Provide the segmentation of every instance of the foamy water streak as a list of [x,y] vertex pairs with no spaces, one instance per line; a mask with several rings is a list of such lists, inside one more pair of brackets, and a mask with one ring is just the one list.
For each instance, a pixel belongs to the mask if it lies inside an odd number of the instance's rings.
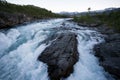
[[88,30],[79,30],[77,31],[78,37],[77,36],[78,44],[78,48],[79,56],[79,60],[74,67],[75,70],[73,74],[71,74],[69,78],[66,80],[107,80],[107,78],[105,76],[105,72],[104,72],[102,67],[99,66],[98,60],[93,54],[93,49],[94,45],[99,43],[104,40],[100,37],[100,34],[94,31]]
[[6,33],[0,32],[0,66],[0,80],[48,80],[47,65],[37,60],[37,59],[40,54],[49,44],[43,43],[43,41],[47,39],[47,38],[50,33],[50,31],[48,29],[56,27],[56,24],[60,26],[60,25],[64,19],[58,19],[54,20],[50,20],[45,22],[41,22],[35,23],[29,25],[21,26],[17,28],[11,29],[5,32]]

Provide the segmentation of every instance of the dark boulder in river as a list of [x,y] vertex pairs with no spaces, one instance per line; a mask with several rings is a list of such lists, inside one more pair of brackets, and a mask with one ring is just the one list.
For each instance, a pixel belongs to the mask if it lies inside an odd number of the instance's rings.
[[60,80],[60,78],[64,78],[69,76],[71,72],[72,74],[73,70],[73,66],[78,60],[77,44],[76,34],[75,34],[71,32],[65,32],[67,33],[63,33],[57,34],[57,36],[56,40],[52,42],[50,46],[46,48],[38,58],[38,60],[43,61],[41,62],[47,63],[48,67],[48,72],[51,80]]

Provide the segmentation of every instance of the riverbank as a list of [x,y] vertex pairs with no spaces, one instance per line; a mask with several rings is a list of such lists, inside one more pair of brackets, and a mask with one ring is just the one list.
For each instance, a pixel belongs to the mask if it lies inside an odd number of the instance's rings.
[[37,20],[36,18],[31,17],[24,14],[13,14],[5,12],[0,12],[0,29],[6,28],[10,28],[16,25],[25,23],[26,22],[31,22]]
[[55,18],[36,18],[23,14],[12,14],[4,12],[0,12],[0,29],[8,29],[16,26],[29,24],[32,23],[40,21],[43,21],[51,19],[57,19]]
[[100,64],[99,64],[101,67],[102,65],[105,70],[106,71],[112,75],[116,80],[119,80],[120,78],[120,62],[119,64],[120,58],[120,33],[118,33],[115,29],[111,28],[107,25],[103,24],[97,25],[99,24],[93,24],[95,25],[91,24],[78,23],[78,25],[83,26],[89,27],[90,29],[95,30],[101,33],[102,34],[105,41],[101,43],[94,46],[95,57],[96,55],[99,59]]
[[32,5],[20,5],[9,3],[5,1],[0,1],[0,29],[5,28],[10,28],[16,25],[21,24],[28,22],[30,22],[42,19],[58,18],[65,17],[65,16],[57,14],[54,13],[46,9],[42,8]]
[[105,38],[105,42],[99,44],[94,47],[95,54],[98,58],[99,56],[100,65],[103,66],[106,71],[113,75],[113,77],[117,80],[119,80],[120,78],[120,62],[119,64],[120,58],[120,33],[119,33],[112,29],[108,27],[105,27],[105,25],[100,25],[102,26],[97,27],[97,31],[99,31],[102,35],[103,33],[104,40]]
[[120,58],[120,17],[119,12],[120,14],[120,10],[119,8],[115,10],[111,10],[110,12],[105,12],[98,14],[94,13],[94,15],[91,15],[90,12],[85,15],[82,16],[82,15],[78,17],[74,17],[74,19],[73,20],[78,23],[78,25],[85,27],[89,27],[90,29],[95,30],[101,33],[102,34],[105,41],[99,44],[95,45],[94,49],[95,53],[95,55],[99,58],[100,64],[100,65],[104,67],[104,69],[112,75],[113,75],[113,76],[116,80],[120,80],[120,62],[119,64]]

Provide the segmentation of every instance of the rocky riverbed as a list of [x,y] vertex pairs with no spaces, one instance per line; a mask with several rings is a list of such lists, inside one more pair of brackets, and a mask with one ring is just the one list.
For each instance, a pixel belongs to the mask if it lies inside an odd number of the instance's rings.
[[86,24],[78,23],[78,25],[83,26],[88,26],[90,29],[95,30],[101,33],[102,34],[105,41],[99,44],[95,45],[94,49],[95,53],[95,54],[99,59],[101,67],[102,65],[106,71],[113,75],[113,76],[116,80],[120,80],[120,33],[119,33],[115,30],[114,29],[107,26],[108,25],[96,24],[88,24],[90,25]]
[[114,76],[116,79],[116,80],[120,80],[120,33],[118,33],[114,30],[110,28],[105,26],[106,25],[102,25],[98,27],[97,30],[98,31],[103,34],[103,36],[105,40],[106,41],[102,43],[95,46],[94,49],[95,53],[97,54],[95,54],[98,58],[99,56],[100,65],[104,67],[104,69]]
[[90,29],[95,30],[101,33],[102,34],[105,41],[101,43],[94,46],[95,56],[97,56],[99,58],[100,64],[100,65],[104,67],[104,69],[112,75],[113,75],[113,76],[116,80],[120,80],[120,33],[119,33],[115,30],[114,29],[109,27],[109,26],[102,24],[104,25],[98,24],[88,24],[90,25],[86,24],[78,23],[78,25],[83,26],[88,26]]

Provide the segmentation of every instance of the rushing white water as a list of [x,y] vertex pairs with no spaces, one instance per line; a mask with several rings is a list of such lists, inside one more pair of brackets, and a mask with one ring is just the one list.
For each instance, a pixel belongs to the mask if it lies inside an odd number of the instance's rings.
[[[68,19],[53,19],[55,20],[51,20],[33,23],[28,25],[20,26],[16,28],[11,29],[6,31],[1,31],[0,34],[0,80],[49,80],[48,74],[47,71],[47,65],[37,60],[38,57],[47,46],[49,46],[52,41],[49,41],[48,39],[48,43],[43,42],[51,35],[59,32],[59,29],[58,31],[50,30],[53,28],[59,28],[64,25],[64,27],[69,27],[71,32],[74,32],[79,36],[77,37],[78,43],[79,61],[75,64],[74,68],[74,72],[65,80],[108,80],[105,75],[105,73],[102,67],[100,67],[97,59],[93,54],[92,49],[94,45],[102,41],[103,40],[97,32],[80,27],[72,23],[70,23],[66,21]],[[75,29],[78,28],[80,29]]]
[[72,74],[71,75],[67,80],[107,80],[106,76],[105,78],[105,73],[102,68],[102,66],[101,68],[98,64],[98,61],[96,57],[93,55],[93,51],[92,50],[95,44],[96,44],[102,41],[102,40],[97,32],[89,30],[78,30],[77,34],[78,33],[77,41],[78,39],[78,48],[79,56],[79,60],[74,67],[75,69],[74,73]]

